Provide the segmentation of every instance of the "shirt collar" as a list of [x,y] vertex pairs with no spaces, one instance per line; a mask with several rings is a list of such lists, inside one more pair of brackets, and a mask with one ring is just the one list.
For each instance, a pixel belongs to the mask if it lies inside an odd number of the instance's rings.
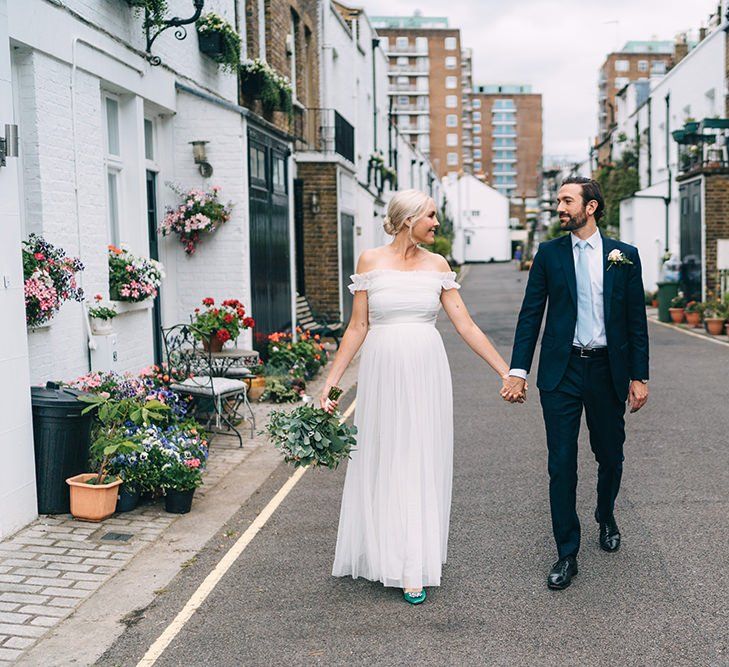
[[[598,247],[601,242],[601,237],[599,229],[594,232],[594,234],[586,240],[589,246],[594,249]],[[570,234],[572,247],[574,248],[581,239],[571,232]]]

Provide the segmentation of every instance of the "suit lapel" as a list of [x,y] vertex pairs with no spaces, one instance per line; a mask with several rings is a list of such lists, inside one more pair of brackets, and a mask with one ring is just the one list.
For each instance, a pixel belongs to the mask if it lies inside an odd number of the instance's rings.
[[563,241],[560,245],[559,256],[562,267],[565,272],[570,293],[575,307],[577,306],[576,283],[576,278],[573,251],[571,239],[571,234],[568,233],[563,237]]
[[609,321],[613,285],[616,272],[615,267],[609,271],[608,257],[609,253],[616,247],[615,241],[601,234],[603,247],[603,297],[605,324]]

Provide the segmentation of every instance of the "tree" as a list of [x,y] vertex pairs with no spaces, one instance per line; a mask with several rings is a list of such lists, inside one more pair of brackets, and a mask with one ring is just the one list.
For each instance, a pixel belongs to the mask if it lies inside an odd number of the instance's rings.
[[605,213],[601,221],[601,225],[609,235],[618,235],[620,225],[620,201],[634,194],[640,188],[638,144],[631,142],[625,148],[621,156],[616,162],[599,166],[594,178],[600,184],[605,202]]

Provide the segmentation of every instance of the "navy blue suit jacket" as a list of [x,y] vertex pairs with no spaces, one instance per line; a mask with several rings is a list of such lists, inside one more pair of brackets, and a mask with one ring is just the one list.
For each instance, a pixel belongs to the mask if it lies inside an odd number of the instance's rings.
[[[540,390],[552,391],[557,388],[567,368],[574,338],[577,316],[577,296],[575,270],[571,234],[541,244],[532,264],[515,334],[511,367],[530,370],[545,308],[547,315],[541,346],[537,385]],[[605,327],[611,373],[615,391],[621,401],[626,401],[630,380],[649,379],[649,344],[640,258],[636,247],[603,236],[603,288]],[[632,264],[608,265],[607,256],[614,249],[619,249]]]

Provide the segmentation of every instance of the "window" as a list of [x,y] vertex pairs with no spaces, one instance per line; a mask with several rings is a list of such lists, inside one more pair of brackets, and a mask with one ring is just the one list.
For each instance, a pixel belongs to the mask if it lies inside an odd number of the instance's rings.
[[272,181],[274,190],[281,192],[286,192],[287,188],[286,177],[286,163],[283,157],[274,153],[272,163]]
[[457,48],[457,39],[454,37],[449,37],[445,38],[445,49],[448,50],[456,50]]
[[[298,43],[299,31],[299,20],[297,14],[291,10],[290,23],[290,33],[287,39],[287,46],[290,46],[288,57],[289,57],[290,75],[290,82],[292,90],[292,99],[296,100],[298,98],[297,91],[297,61],[296,52]],[[290,39],[290,45],[288,43]]]
[[458,86],[458,78],[454,76],[450,76],[446,77],[446,88],[449,89],[456,89]]
[[154,144],[154,125],[152,120],[145,117],[144,122],[145,155],[146,160],[154,161],[155,157]]
[[473,102],[473,109],[481,109],[482,104],[480,99],[474,99]]
[[480,149],[474,149],[473,154],[474,159],[481,159],[482,155],[482,150]]
[[120,193],[123,192],[122,184],[124,164],[121,153],[120,120],[120,106],[118,97],[106,93],[103,98],[103,109],[105,117],[105,150],[107,209],[108,239],[110,244],[118,246],[122,241],[120,224],[121,218],[121,208]]
[[397,78],[397,82],[398,86],[405,86],[409,85],[410,81],[409,77],[405,76],[398,76]]
[[250,173],[250,179],[254,181],[258,181],[262,183],[267,183],[266,164],[266,152],[264,148],[252,143],[251,142],[249,151]]
[[457,67],[457,57],[453,56],[447,56],[445,59],[445,65],[446,69],[456,69]]
[[622,89],[624,87],[630,83],[630,79],[626,77],[617,77],[615,80],[615,89],[618,90]]
[[445,104],[446,108],[457,108],[458,104],[458,99],[456,95],[447,95],[445,99]]
[[483,171],[483,166],[482,162],[478,161],[475,161],[474,164],[474,170],[478,172],[479,172]]
[[416,49],[417,53],[428,53],[428,37],[416,37],[415,41]]
[[615,72],[628,72],[630,68],[630,62],[627,60],[615,60]]
[[482,115],[480,111],[474,111],[472,117],[474,122],[480,122],[482,118]]
[[458,144],[458,135],[454,133],[449,133],[446,137],[446,142],[448,147],[456,147]]
[[446,117],[446,126],[449,127],[457,127],[458,125],[458,116],[455,114],[448,114]]
[[409,64],[409,58],[406,56],[399,56],[396,61],[398,66],[408,66]]
[[497,109],[516,109],[513,99],[496,99],[492,108]]
[[482,146],[482,138],[479,136],[475,136],[473,139],[473,145],[476,146]]
[[637,65],[639,73],[640,72],[647,72],[648,70],[649,65],[648,61],[644,60],[640,60]]
[[457,166],[459,162],[459,157],[458,153],[454,152],[449,152],[447,155],[447,164],[450,166]]
[[493,145],[496,147],[516,147],[516,139],[512,137],[511,138],[507,138],[501,137],[503,138],[498,138],[494,140]]
[[409,105],[411,99],[407,96],[398,96],[397,101],[398,106],[404,107],[405,106]]
[[380,45],[382,49],[386,52],[389,51],[389,38],[387,37],[381,37],[380,40]]
[[482,125],[478,124],[477,124],[473,126],[473,132],[476,134],[480,134],[482,131]]
[[651,64],[651,74],[666,74],[666,63],[663,61],[657,61],[653,60]]
[[409,41],[408,37],[404,36],[400,37],[396,37],[396,48],[399,50],[405,50],[407,49],[409,45]]

